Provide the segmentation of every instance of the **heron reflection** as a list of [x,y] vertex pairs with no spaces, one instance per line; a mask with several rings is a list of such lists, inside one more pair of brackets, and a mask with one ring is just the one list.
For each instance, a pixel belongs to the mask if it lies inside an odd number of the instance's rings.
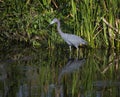
[[83,66],[86,61],[86,59],[84,58],[80,59],[70,59],[67,63],[65,67],[64,66],[60,73],[58,78],[59,82],[61,78],[64,74],[68,74],[73,72],[77,70],[81,67]]

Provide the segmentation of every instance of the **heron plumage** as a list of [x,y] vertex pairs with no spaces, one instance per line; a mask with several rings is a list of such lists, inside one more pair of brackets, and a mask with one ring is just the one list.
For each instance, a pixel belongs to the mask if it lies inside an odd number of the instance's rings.
[[85,45],[87,45],[87,42],[79,36],[73,34],[63,33],[61,29],[60,28],[60,22],[57,18],[53,19],[53,22],[52,20],[50,24],[57,23],[57,28],[58,32],[64,41],[69,45],[71,51],[71,46],[73,46],[77,48],[78,50],[78,47],[80,44]]

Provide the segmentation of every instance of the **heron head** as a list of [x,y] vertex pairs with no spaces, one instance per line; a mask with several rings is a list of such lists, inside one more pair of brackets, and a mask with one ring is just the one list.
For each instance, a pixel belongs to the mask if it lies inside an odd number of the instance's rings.
[[59,21],[57,20],[59,19],[55,18],[50,22],[50,25],[55,23]]

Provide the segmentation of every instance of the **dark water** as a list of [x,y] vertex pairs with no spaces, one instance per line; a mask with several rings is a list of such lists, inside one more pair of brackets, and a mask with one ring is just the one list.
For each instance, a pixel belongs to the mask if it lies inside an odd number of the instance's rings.
[[78,57],[75,49],[71,54],[71,59],[70,56],[69,49],[62,47],[61,49],[60,47],[53,50],[54,49],[43,49],[25,48],[25,49],[18,47],[14,47],[16,48],[8,49],[1,49],[0,54],[0,97],[120,97],[120,53],[114,50],[92,49],[90,50],[82,48],[79,50]]

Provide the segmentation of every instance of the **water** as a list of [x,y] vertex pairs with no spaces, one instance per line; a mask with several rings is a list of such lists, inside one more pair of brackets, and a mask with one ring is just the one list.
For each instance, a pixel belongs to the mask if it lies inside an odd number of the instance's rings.
[[71,58],[70,59],[69,49],[63,47],[61,48],[59,47],[53,50],[54,49],[39,49],[29,48],[13,47],[15,48],[1,49],[0,52],[0,97],[120,97],[120,53],[115,51],[116,50],[103,50],[99,49],[89,50],[81,48],[79,51],[78,58],[75,50],[74,48],[71,54]]

